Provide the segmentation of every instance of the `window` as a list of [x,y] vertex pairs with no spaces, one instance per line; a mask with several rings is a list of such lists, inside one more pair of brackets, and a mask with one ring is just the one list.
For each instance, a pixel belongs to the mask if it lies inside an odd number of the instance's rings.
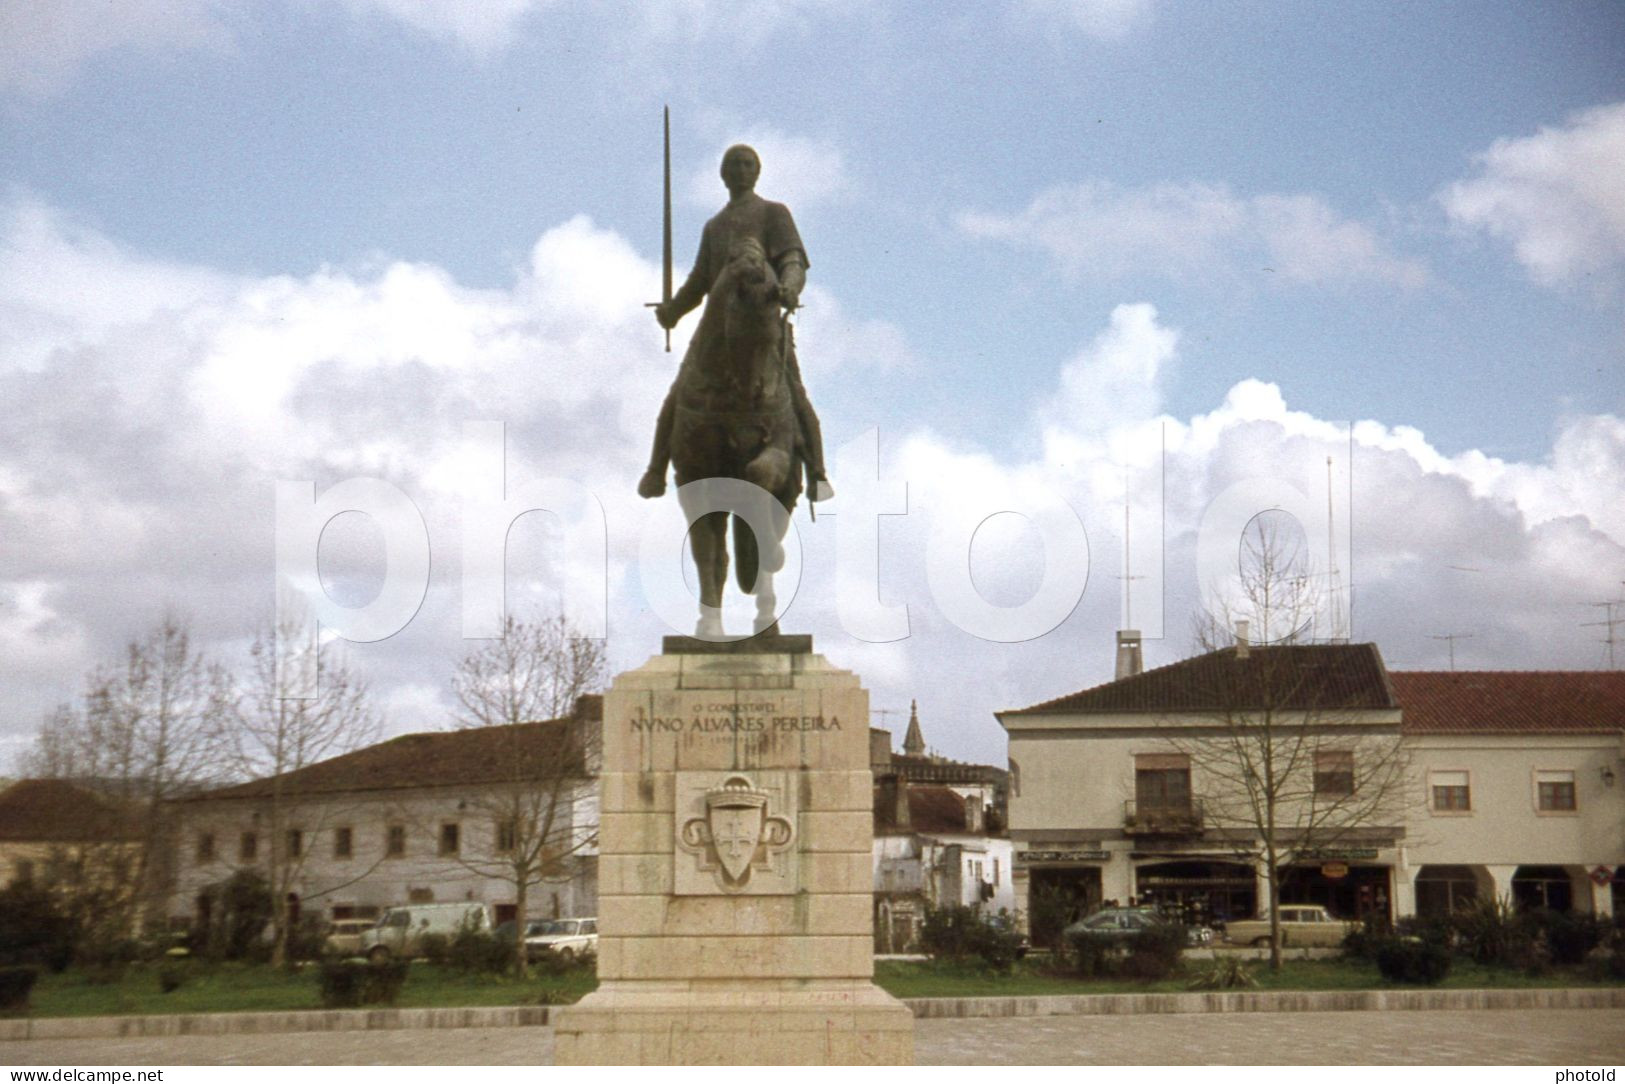
[[1184,813],[1190,810],[1190,769],[1188,756],[1181,754],[1136,754],[1135,798],[1141,816],[1151,816],[1159,812]]
[[289,857],[298,857],[302,855],[303,837],[302,829],[294,828],[286,831],[286,850]]
[[1561,771],[1543,771],[1535,772],[1537,810],[1544,812],[1571,812],[1577,809],[1574,775],[1573,770]]
[[196,861],[200,863],[212,862],[215,858],[215,838],[213,833],[205,832],[198,835],[196,843]]
[[333,858],[338,859],[347,859],[353,856],[353,829],[347,826],[336,828],[334,832],[333,849]]
[[386,831],[386,857],[394,858],[404,856],[406,851],[406,830],[404,825],[389,825]]
[[997,887],[1000,883],[1000,876],[1001,872],[1000,868],[1001,860],[998,858],[993,858],[993,883]]
[[460,845],[460,827],[457,822],[441,823],[439,839],[439,854],[443,856],[454,856],[459,853]]
[[1447,770],[1429,772],[1429,790],[1431,807],[1434,813],[1468,813],[1471,809],[1469,776],[1467,771]]
[[1323,797],[1342,797],[1352,795],[1354,791],[1354,755],[1352,751],[1316,751],[1315,756],[1313,787],[1315,795]]
[[517,847],[517,827],[514,821],[499,821],[496,827],[496,850],[501,853],[511,852]]
[[239,860],[245,862],[253,862],[257,856],[257,836],[255,832],[249,831],[241,834],[239,842]]

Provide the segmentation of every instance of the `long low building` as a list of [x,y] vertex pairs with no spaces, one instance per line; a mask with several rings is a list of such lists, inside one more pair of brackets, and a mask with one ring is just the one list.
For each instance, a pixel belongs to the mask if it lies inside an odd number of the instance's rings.
[[1508,897],[1523,905],[1608,914],[1625,910],[1619,873],[1625,864],[1625,789],[1617,784],[1625,751],[1625,674],[1614,672],[1388,672],[1375,644],[1237,645],[1139,673],[1133,634],[1121,634],[1120,657],[1131,661],[1115,680],[1033,706],[996,713],[1010,740],[1010,820],[1016,894],[1020,908],[1082,913],[1110,900],[1161,903],[1202,921],[1250,916],[1268,909],[1262,857],[1267,837],[1279,853],[1281,902],[1323,903],[1339,916],[1437,914],[1481,896]]

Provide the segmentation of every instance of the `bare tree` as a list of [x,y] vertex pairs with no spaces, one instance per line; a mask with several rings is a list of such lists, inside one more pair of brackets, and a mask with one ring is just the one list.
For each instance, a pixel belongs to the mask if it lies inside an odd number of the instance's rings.
[[194,649],[185,622],[167,614],[155,630],[127,646],[121,664],[94,670],[79,703],[61,707],[46,719],[28,763],[32,774],[79,780],[115,800],[134,819],[136,839],[124,845],[130,856],[128,875],[117,911],[125,931],[136,929],[143,910],[161,901],[169,871],[170,833],[166,802],[218,778],[227,765],[225,754],[230,724],[235,714],[235,692],[229,673]]
[[530,890],[542,884],[567,882],[579,873],[582,856],[597,845],[597,823],[587,821],[592,774],[597,770],[601,723],[580,710],[583,696],[601,687],[607,670],[603,642],[580,637],[562,616],[527,621],[508,615],[500,637],[472,650],[459,662],[453,678],[458,728],[489,728],[500,758],[498,777],[472,805],[491,822],[491,848],[459,847],[452,859],[472,872],[514,885],[518,919],[515,931],[516,966],[522,976],[528,972],[523,936]]
[[[231,737],[236,773],[265,780],[269,791],[261,807],[270,833],[267,857],[274,935],[271,963],[279,967],[285,962],[291,928],[289,898],[303,879],[311,841],[343,808],[329,799],[308,793],[301,787],[300,769],[376,741],[380,723],[370,704],[367,682],[349,669],[334,643],[316,644],[315,638],[302,635],[303,627],[295,620],[286,622],[279,636],[262,631],[250,647],[251,666],[247,691],[240,703]],[[278,681],[277,644],[288,650],[313,653],[320,694],[312,700],[289,697]],[[324,895],[352,883],[371,872],[371,867],[308,895]]]
[[[1272,516],[1251,522],[1242,540],[1239,585],[1233,598],[1216,599],[1198,622],[1197,643],[1217,663],[1192,670],[1204,685],[1197,698],[1208,707],[1187,736],[1175,732],[1169,740],[1193,768],[1191,784],[1205,827],[1265,875],[1272,969],[1281,967],[1280,893],[1284,872],[1297,862],[1375,830],[1401,825],[1409,802],[1407,760],[1390,694],[1351,682],[1341,668],[1369,649],[1311,643],[1324,593],[1300,542]],[[1380,672],[1366,676],[1379,683]]]

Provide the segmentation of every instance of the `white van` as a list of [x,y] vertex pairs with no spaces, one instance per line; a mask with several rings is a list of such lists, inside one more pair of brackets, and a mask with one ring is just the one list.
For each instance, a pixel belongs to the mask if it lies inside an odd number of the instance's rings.
[[421,954],[421,940],[424,934],[438,934],[451,939],[465,926],[488,932],[492,926],[487,904],[474,902],[403,905],[386,909],[375,926],[361,934],[358,952],[372,960],[413,957]]

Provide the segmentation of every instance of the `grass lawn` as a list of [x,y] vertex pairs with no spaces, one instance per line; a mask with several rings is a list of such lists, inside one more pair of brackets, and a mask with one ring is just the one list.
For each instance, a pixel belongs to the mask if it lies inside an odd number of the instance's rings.
[[[991,975],[975,966],[950,962],[879,962],[876,967],[876,983],[898,998],[1071,995],[1076,994],[1163,993],[1187,991],[1191,978],[1211,965],[1206,960],[1188,960],[1181,975],[1154,983],[1074,978],[1052,973],[1047,962],[1021,962],[1010,975]],[[1388,983],[1372,964],[1354,959],[1286,960],[1279,972],[1270,972],[1266,961],[1253,962],[1250,969],[1258,985],[1248,989],[1273,990],[1331,991],[1377,989],[1425,989]],[[1557,969],[1538,977],[1457,960],[1439,989],[1544,988],[1620,985],[1571,969]]]
[[[42,975],[31,996],[31,1017],[258,1011],[320,1010],[321,1006],[314,967],[291,973],[262,966],[223,964],[199,967],[186,984],[167,995],[160,990],[156,966],[131,966],[118,982],[93,982],[81,971]],[[899,998],[1182,992],[1193,976],[1209,965],[1206,960],[1190,960],[1181,976],[1151,983],[1079,979],[1051,973],[1045,961],[1023,961],[1010,975],[990,975],[975,965],[950,962],[878,962],[875,982]],[[468,975],[420,963],[414,964],[397,1005],[402,1008],[495,1006],[571,1002],[597,987],[596,975],[585,969],[520,981],[509,976]],[[1370,963],[1332,959],[1286,961],[1281,971],[1273,974],[1262,960],[1250,965],[1259,990],[1346,990],[1398,988],[1384,981]],[[1572,969],[1555,970],[1539,977],[1457,961],[1441,989],[1562,987],[1617,985]]]
[[[93,982],[77,968],[59,975],[42,974],[30,997],[32,1017],[259,1011],[319,1010],[321,1006],[315,967],[291,973],[262,966],[223,964],[211,967],[199,966],[193,977],[173,993],[161,992],[156,966],[131,966],[118,982]],[[577,969],[559,976],[537,976],[523,982],[509,976],[467,975],[420,963],[414,964],[397,1004],[398,1008],[496,1006],[547,1003],[568,999],[574,1001],[597,986],[591,970]]]

